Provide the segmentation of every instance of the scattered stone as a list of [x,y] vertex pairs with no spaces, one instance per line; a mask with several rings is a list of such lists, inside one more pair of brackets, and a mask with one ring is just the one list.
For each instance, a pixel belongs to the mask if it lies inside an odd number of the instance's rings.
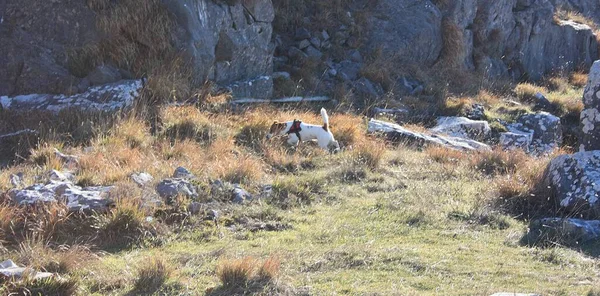
[[458,137],[472,139],[481,139],[488,136],[491,131],[491,129],[487,121],[479,121],[473,120],[463,117],[439,117],[437,120],[437,125],[429,130],[435,133],[441,133],[449,135],[454,137]]
[[291,76],[290,73],[286,72],[274,72],[272,75],[273,80],[291,80]]
[[195,202],[190,203],[190,204],[188,207],[188,212],[193,215],[197,215],[199,214],[202,207],[202,204],[194,201]]
[[58,158],[68,167],[74,167],[79,165],[79,159],[77,156],[71,155],[67,155],[57,150],[59,149],[54,148],[54,152],[57,158]]
[[13,262],[13,261],[9,259],[4,261],[0,263],[0,274],[7,278],[20,279],[25,276],[29,277],[34,280],[38,280],[48,278],[54,276],[54,273],[44,272],[37,272],[30,268],[20,267]]
[[157,185],[156,190],[160,197],[166,200],[167,204],[171,204],[177,196],[183,196],[194,199],[198,197],[198,194],[194,185],[189,182],[190,181],[183,179],[176,178],[172,179],[166,179],[162,181]]
[[102,187],[87,187],[83,188],[75,185],[69,180],[55,181],[51,180],[48,184],[35,184],[21,190],[15,189],[8,191],[13,203],[23,206],[40,203],[65,202],[70,211],[104,211],[110,208],[114,204],[110,198],[110,192],[114,187],[110,186]]
[[309,40],[305,39],[301,41],[300,41],[298,45],[299,50],[300,49],[304,49],[310,46],[311,44],[311,42]]
[[388,122],[371,119],[368,124],[368,133],[384,133],[391,141],[400,141],[404,142],[408,141],[420,146],[424,146],[429,144],[438,145],[451,149],[468,151],[473,150],[491,150],[490,146],[483,143],[468,139],[448,136],[448,137],[437,135],[430,135],[423,133],[416,132],[408,130],[396,124]]
[[308,59],[308,55],[298,48],[293,46],[292,46],[290,47],[289,48],[287,54],[288,57],[296,61],[300,61],[298,62],[304,61],[307,57]]
[[362,66],[358,63],[347,60],[345,60],[338,64],[336,68],[337,72],[337,77],[343,81],[353,81],[357,79],[358,77],[359,72]]
[[363,98],[369,98],[374,99],[383,96],[384,92],[383,88],[379,84],[375,84],[366,78],[362,77],[353,83],[353,87],[356,92],[356,94]]
[[131,179],[137,184],[142,187],[153,181],[154,178],[150,174],[143,172],[139,172],[141,173],[135,173],[130,176]]
[[272,97],[273,89],[273,81],[271,76],[261,76],[249,80],[243,81],[238,81],[232,84],[231,83],[227,88],[234,98],[246,98],[269,99]]
[[499,145],[505,150],[510,150],[521,149],[525,151],[525,152],[529,152],[529,147],[530,147],[533,135],[532,133],[515,130],[516,131],[510,132],[504,132],[500,134],[499,141]]
[[23,186],[24,173],[20,172],[16,174],[12,174],[9,176],[9,180],[11,184],[14,188],[19,188]]
[[121,74],[118,69],[110,65],[101,65],[97,67],[91,72],[90,72],[86,78],[92,86],[98,85],[102,85],[116,82],[122,79]]
[[537,154],[541,154],[550,152],[562,144],[562,128],[560,118],[546,112],[540,112],[533,114],[527,114],[522,116],[517,119],[517,123],[508,126],[509,131],[516,133],[532,133],[532,138],[529,152]]
[[552,112],[554,111],[554,108],[550,101],[542,94],[542,93],[538,92],[535,94],[536,102],[535,100],[534,110],[539,110],[543,111]]
[[313,37],[310,39],[310,43],[317,49],[321,47],[321,43],[320,39],[316,38],[317,37]]
[[190,171],[183,167],[179,167],[175,169],[175,170],[172,177],[174,178],[191,179],[195,178],[195,177]]
[[536,243],[545,242],[566,244],[571,246],[600,239],[600,220],[587,220],[571,218],[546,218],[532,221],[529,226],[529,231],[527,235],[529,239]]
[[471,108],[467,113],[466,117],[472,120],[483,120],[485,117],[485,107],[482,105],[477,103],[473,103],[475,104],[472,104]]
[[305,28],[301,27],[301,28],[296,29],[294,38],[297,40],[308,39],[312,36],[311,35],[310,31]]
[[315,59],[321,59],[323,55],[323,53],[319,51],[319,50],[312,46],[308,46],[308,47],[304,49],[304,50],[308,56],[309,57]]
[[70,181],[74,180],[74,176],[72,173],[68,172],[61,172],[56,170],[52,170],[48,172],[48,178],[52,181],[62,182],[66,181]]
[[206,213],[206,220],[211,220],[215,221],[215,223],[217,222],[220,216],[220,213],[216,210],[212,209],[208,209]]
[[264,185],[261,189],[260,197],[266,199],[266,198],[270,198],[273,192],[273,189],[272,185]]
[[354,50],[349,50],[347,53],[348,58],[352,61],[357,63],[361,63],[363,62],[363,58],[359,50],[353,49]]
[[600,113],[599,109],[600,103],[600,77],[600,60],[593,63],[588,76],[588,83],[584,91],[583,101],[584,103],[584,108],[580,115],[580,125],[582,133],[579,150],[584,151],[600,150]]
[[[584,211],[590,209],[595,213],[600,213],[600,204],[599,200],[600,192],[600,149],[593,151],[586,151],[568,155],[561,155],[552,160],[546,170],[544,177],[542,186],[551,190],[552,196],[556,198],[556,203],[564,208]],[[600,216],[596,214],[596,217]]]
[[360,45],[360,39],[355,36],[350,36],[346,41],[347,46],[349,46],[351,48],[358,48]]
[[419,81],[406,77],[402,77],[398,84],[400,86],[404,93],[415,96],[419,95],[424,91],[424,87],[423,86]]
[[330,36],[326,30],[323,30],[320,35],[320,37],[322,41],[326,41],[330,39]]
[[243,204],[252,201],[253,198],[252,195],[242,188],[237,184],[235,184],[233,189],[232,192],[233,198],[232,202],[238,204]]

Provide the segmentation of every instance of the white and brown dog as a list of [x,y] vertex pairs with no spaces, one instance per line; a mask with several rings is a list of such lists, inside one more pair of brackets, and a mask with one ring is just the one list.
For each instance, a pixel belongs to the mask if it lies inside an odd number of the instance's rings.
[[293,146],[297,146],[300,141],[316,140],[320,147],[327,150],[332,149],[337,153],[340,149],[339,143],[334,138],[329,127],[329,122],[328,115],[325,109],[323,107],[320,112],[323,119],[323,126],[317,125],[307,124],[295,119],[292,121],[282,122],[274,121],[270,128],[270,130],[266,137],[269,139],[273,137],[288,135],[288,139],[287,143]]

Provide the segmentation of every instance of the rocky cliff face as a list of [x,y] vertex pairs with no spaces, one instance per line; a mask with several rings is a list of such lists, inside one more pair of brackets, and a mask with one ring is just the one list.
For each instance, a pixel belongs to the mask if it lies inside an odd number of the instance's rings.
[[[587,4],[592,1],[507,0],[503,1],[485,0],[435,1],[444,3],[436,5],[426,0],[413,0],[391,1],[381,0],[378,4],[374,15],[369,23],[369,46],[373,48],[380,47],[391,56],[397,56],[403,61],[431,65],[441,58],[445,39],[451,36],[462,39],[457,42],[463,46],[450,49],[463,60],[464,66],[469,69],[479,69],[491,76],[510,76],[515,79],[539,80],[543,75],[557,71],[572,71],[579,68],[588,68],[598,56],[598,43],[592,30],[589,26],[566,20],[554,20],[553,16],[558,6],[579,9],[587,15],[597,15],[598,5]],[[454,33],[448,30],[460,30]]]
[[[272,71],[271,23],[274,17],[271,0],[216,1],[206,0],[189,0],[183,1],[163,0],[163,8],[168,10],[176,26],[173,31],[173,46],[182,56],[187,57],[196,82],[203,82],[206,78],[215,81],[220,85],[231,88],[234,94],[240,96],[271,97],[272,83],[269,77]],[[87,73],[74,73],[70,69],[69,50],[98,42],[103,36],[97,26],[97,13],[82,0],[55,1],[9,0],[0,2],[0,53],[0,96],[5,95],[11,96],[34,93],[65,93],[84,92],[89,83],[87,75],[92,75],[93,69]],[[105,83],[129,75],[113,74],[101,77],[112,77]],[[153,44],[143,44],[149,47]]]

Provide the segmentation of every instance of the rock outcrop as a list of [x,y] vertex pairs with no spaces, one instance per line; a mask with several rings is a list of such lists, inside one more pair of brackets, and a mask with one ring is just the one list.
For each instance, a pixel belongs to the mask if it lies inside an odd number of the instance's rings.
[[583,98],[584,108],[580,115],[581,136],[580,143],[580,151],[585,151],[600,150],[600,68],[600,60],[594,63],[590,70],[587,85],[585,89]]
[[[58,1],[8,0],[0,4],[0,75],[0,96],[28,95],[37,93],[48,94],[70,94],[84,92],[87,87],[114,82],[119,79],[131,79],[130,74],[106,64],[84,73],[72,70],[70,51],[100,42],[105,37],[97,27],[97,13],[82,1]],[[230,88],[235,96],[242,97],[269,98],[272,92],[272,81],[269,77],[272,71],[272,59],[273,47],[271,43],[272,25],[274,11],[271,0],[217,1],[205,0],[164,0],[162,9],[168,10],[175,24],[172,37],[175,50],[189,62],[193,76],[199,84],[208,79],[214,81],[221,86]]]
[[543,218],[545,219],[534,220],[530,223],[529,230],[527,237],[533,243],[558,243],[572,246],[600,239],[600,220],[587,220],[571,218]]
[[516,123],[508,125],[509,132],[501,133],[500,138],[500,143],[503,148],[508,150],[520,148],[533,154],[539,154],[548,153],[559,147],[562,143],[562,128],[560,118],[546,112],[539,112],[537,113],[524,115],[518,118]]
[[455,137],[466,138],[475,140],[484,138],[490,134],[491,129],[487,121],[473,120],[463,117],[441,117],[437,119],[437,125],[429,130],[433,132],[445,134]]
[[490,150],[491,148],[486,144],[472,140],[458,137],[446,136],[421,133],[408,130],[399,125],[393,123],[371,119],[368,124],[368,132],[385,134],[390,140],[403,142],[413,143],[417,145],[437,145],[451,149],[468,151],[477,150]]
[[587,151],[585,152],[580,152],[570,155],[562,155],[552,160],[545,172],[544,178],[542,186],[551,190],[552,195],[555,199],[557,204],[566,209],[579,211],[586,210],[592,210],[592,213],[600,213],[600,151]]

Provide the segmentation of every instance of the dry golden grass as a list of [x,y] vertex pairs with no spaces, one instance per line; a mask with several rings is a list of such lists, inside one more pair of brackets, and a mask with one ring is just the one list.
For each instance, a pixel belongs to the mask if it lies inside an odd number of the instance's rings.
[[330,128],[335,138],[339,143],[341,147],[347,147],[352,146],[361,141],[365,139],[366,129],[364,119],[360,117],[353,115],[347,114],[337,113],[330,116]]
[[[442,31],[443,45],[439,60],[439,63],[443,63],[447,67],[460,67],[464,60],[466,52],[463,31],[450,17],[444,17],[442,21]],[[446,5],[445,1],[440,1],[440,5]]]
[[524,152],[521,150],[507,151],[497,148],[490,151],[483,151],[473,154],[470,158],[471,167],[478,171],[488,175],[498,175],[511,174],[517,171],[518,167],[530,157]]
[[588,25],[590,28],[595,29],[598,27],[594,21],[584,16],[580,13],[575,11],[566,10],[561,8],[557,9],[556,8],[553,19],[556,24],[560,24],[560,21],[569,20],[578,23]]
[[216,273],[221,282],[223,286],[230,287],[237,287],[246,285],[252,277],[256,269],[257,265],[257,260],[251,257],[246,257],[242,259],[224,260],[218,264]]
[[172,272],[165,260],[161,258],[154,257],[148,260],[147,260],[138,268],[137,272],[137,276],[134,285],[134,290],[139,293],[144,292],[151,292],[155,291],[163,285],[169,278]]
[[363,164],[370,168],[374,170],[378,168],[382,162],[384,156],[386,152],[386,147],[385,143],[381,140],[373,137],[369,137],[356,144],[354,148],[351,152],[352,158],[354,162],[359,164]]
[[264,261],[257,271],[257,277],[262,280],[271,281],[276,279],[279,275],[280,268],[281,262],[279,258],[274,256],[270,256],[269,258]]
[[569,78],[569,83],[574,86],[578,88],[584,88],[587,84],[588,79],[588,75],[584,73],[580,72],[575,72],[571,74]]
[[522,102],[531,103],[536,101],[536,99],[535,95],[539,92],[545,95],[548,91],[546,88],[539,86],[534,85],[530,83],[520,83],[515,87],[514,92],[516,95]]
[[569,81],[564,77],[551,77],[547,79],[546,79],[545,83],[544,83],[550,91],[562,93],[566,92],[569,88]]
[[464,152],[439,146],[429,146],[425,151],[430,158],[435,161],[441,163],[457,163],[463,160],[469,156]]
[[453,98],[451,97],[446,100],[444,105],[440,111],[444,115],[454,116],[455,115],[464,115],[471,107],[474,102],[472,98],[468,97]]

